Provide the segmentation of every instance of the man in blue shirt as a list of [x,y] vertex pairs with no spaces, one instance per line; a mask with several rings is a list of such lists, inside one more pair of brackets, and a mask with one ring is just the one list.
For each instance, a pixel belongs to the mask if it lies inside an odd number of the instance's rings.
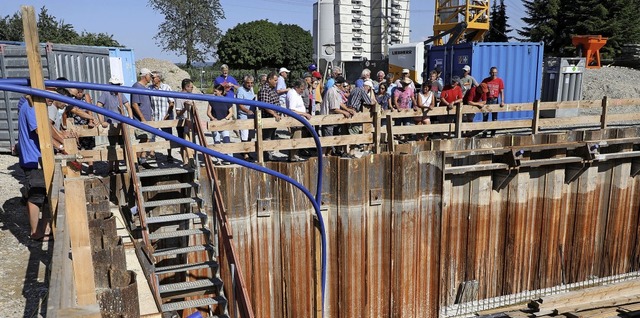
[[220,85],[224,87],[229,87],[230,89],[226,92],[225,96],[227,97],[234,98],[236,90],[240,87],[237,81],[233,76],[229,75],[229,67],[224,63],[221,67],[221,72],[222,74],[217,77],[214,81],[214,87]]
[[[20,99],[18,105],[19,112],[18,117],[18,142],[20,147],[19,156],[19,164],[25,173],[26,181],[22,194],[26,197],[27,203],[27,209],[30,227],[30,238],[34,240],[43,241],[48,240],[50,237],[48,233],[50,230],[48,217],[43,217],[42,224],[40,221],[40,210],[43,206],[46,200],[46,190],[43,171],[39,166],[39,161],[41,157],[41,153],[38,135],[38,129],[35,112],[29,95]],[[62,150],[61,144],[58,141],[52,140],[55,147]]]
[[[152,107],[150,95],[135,94],[131,94],[131,102],[132,114],[135,119],[141,122],[152,121]],[[152,79],[151,71],[146,68],[142,68],[139,74],[140,80],[132,85],[133,88],[142,89],[149,89],[148,86]],[[145,143],[149,141],[149,133],[140,129],[136,129],[134,132],[136,138],[139,139],[139,143]],[[137,153],[139,164],[145,168],[152,168],[146,160],[146,151]]]

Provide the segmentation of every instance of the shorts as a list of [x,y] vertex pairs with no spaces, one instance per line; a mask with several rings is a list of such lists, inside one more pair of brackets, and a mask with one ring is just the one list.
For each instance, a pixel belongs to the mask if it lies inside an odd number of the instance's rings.
[[149,133],[146,131],[141,129],[135,128],[134,133],[135,138],[141,140],[141,141],[145,141],[149,140]]
[[176,127],[177,135],[180,138],[184,139],[184,137],[185,127],[183,126],[179,126],[181,127]]
[[335,125],[325,125],[321,127],[322,135],[322,137],[334,136],[334,133]]
[[[158,128],[164,132],[169,133],[167,134],[172,134],[173,132],[171,127],[166,127],[162,128]],[[150,141],[153,142],[157,141],[156,140],[156,136],[157,135],[153,134]]]
[[26,177],[25,190],[28,202],[30,202],[41,208],[45,202],[46,194],[46,190],[44,176],[42,169],[32,168],[23,168]]

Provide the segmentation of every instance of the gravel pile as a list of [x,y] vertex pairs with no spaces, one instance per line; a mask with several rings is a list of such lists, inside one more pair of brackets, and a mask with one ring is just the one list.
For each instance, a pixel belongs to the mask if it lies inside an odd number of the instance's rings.
[[583,95],[583,100],[599,100],[605,95],[611,99],[617,99],[640,98],[640,70],[623,67],[609,66],[611,67],[603,67],[599,69],[587,69],[583,78],[583,85],[582,89]]

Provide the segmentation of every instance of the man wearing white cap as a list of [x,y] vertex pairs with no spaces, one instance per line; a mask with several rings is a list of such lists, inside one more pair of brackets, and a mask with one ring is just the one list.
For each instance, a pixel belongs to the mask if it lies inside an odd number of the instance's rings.
[[276,90],[276,91],[279,96],[279,100],[280,106],[285,107],[286,107],[286,99],[289,88],[287,88],[286,81],[290,72],[287,68],[283,67],[279,69],[279,76],[277,81]]
[[465,65],[462,69],[463,71],[463,75],[460,79],[459,83],[462,90],[463,96],[466,96],[466,93],[473,87],[477,87],[478,83],[475,78],[470,75],[470,67],[469,65]]
[[410,78],[410,73],[409,69],[406,69],[406,68],[402,70],[402,74],[400,78],[395,82],[396,87],[400,87],[402,86],[402,82],[405,81],[406,78],[410,83],[408,87],[415,91],[415,85],[414,81]]
[[[144,122],[152,120],[152,107],[150,95],[136,94],[131,94],[131,108],[134,119]],[[132,87],[138,89],[149,89],[148,86],[152,79],[151,71],[146,68],[141,68],[139,75],[139,81],[133,84]],[[149,141],[149,133],[140,129],[136,129],[134,133],[136,138],[139,140],[139,143],[145,143]],[[146,152],[139,152],[137,154],[139,158],[139,165],[145,168],[152,168],[146,160]]]

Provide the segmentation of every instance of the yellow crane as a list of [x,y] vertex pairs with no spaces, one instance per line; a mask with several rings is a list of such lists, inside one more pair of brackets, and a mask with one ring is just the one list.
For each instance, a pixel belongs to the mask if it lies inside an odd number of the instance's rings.
[[434,45],[445,45],[444,36],[451,34],[447,44],[459,44],[464,38],[474,42],[481,41],[484,37],[485,33],[489,31],[490,27],[490,20],[489,16],[490,4],[490,0],[435,0],[435,13],[433,29],[434,33],[432,38]]

